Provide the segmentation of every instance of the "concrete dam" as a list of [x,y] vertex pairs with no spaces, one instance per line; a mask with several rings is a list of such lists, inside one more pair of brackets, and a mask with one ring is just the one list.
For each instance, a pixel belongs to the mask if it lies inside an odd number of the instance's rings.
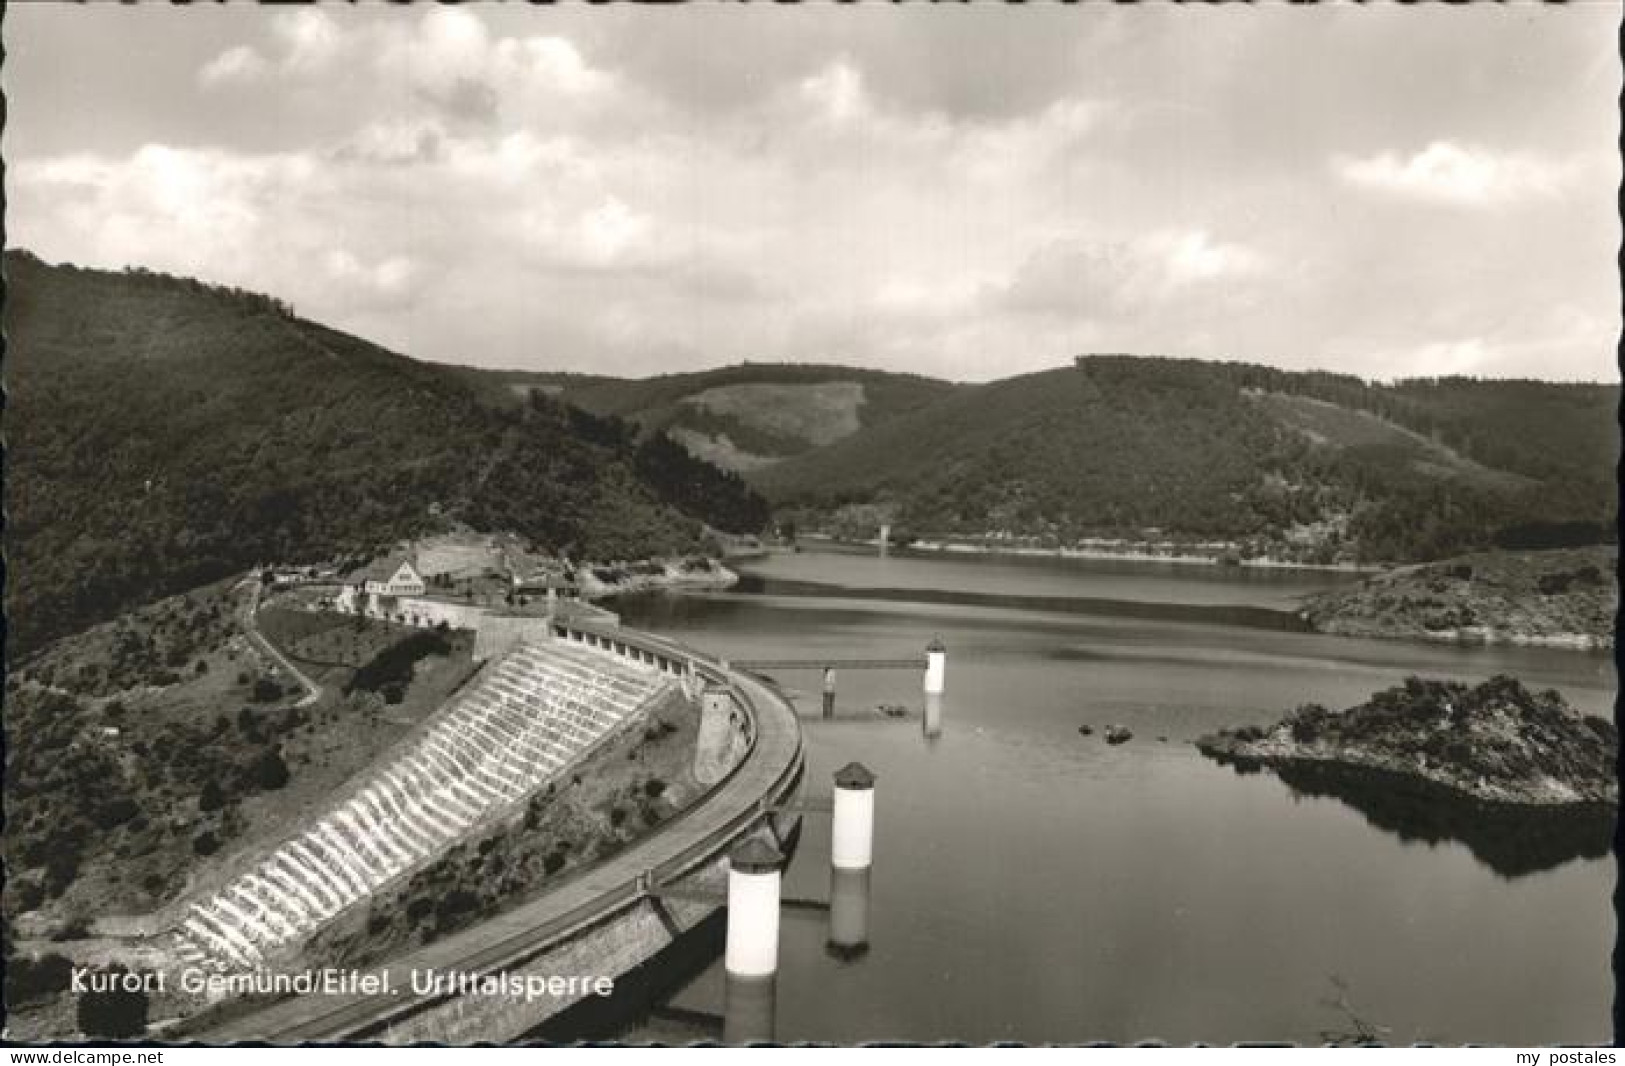
[[240,863],[230,880],[195,897],[164,935],[180,964],[225,975],[294,969],[303,946],[329,924],[434,861],[477,829],[496,828],[614,739],[645,724],[651,709],[680,690],[701,706],[694,773],[709,788],[677,815],[537,897],[369,968],[388,990],[299,995],[268,1003],[223,1002],[179,1024],[172,1035],[212,1042],[350,1040],[461,1042],[515,1040],[579,1000],[585,992],[543,996],[462,994],[455,988],[413,989],[411,974],[433,971],[520,982],[526,975],[589,974],[617,977],[652,958],[723,907],[729,850],[746,839],[771,848],[786,845],[800,816],[796,807],[803,771],[802,736],[793,708],[773,687],[710,656],[660,638],[615,626],[553,619],[508,645],[467,687],[304,822],[302,830]]

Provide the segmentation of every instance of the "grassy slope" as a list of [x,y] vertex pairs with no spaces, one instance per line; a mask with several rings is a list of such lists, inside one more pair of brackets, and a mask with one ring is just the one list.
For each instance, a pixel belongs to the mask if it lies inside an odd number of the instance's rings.
[[666,430],[683,439],[693,451],[741,470],[802,453],[866,427],[876,426],[951,394],[958,386],[932,378],[833,365],[748,363],[711,370],[638,379],[620,379],[588,375],[494,371],[466,371],[478,380],[511,388],[529,385],[553,389],[559,398],[595,414],[630,419],[645,429]]
[[722,528],[754,528],[761,506],[735,478],[660,451],[663,438],[639,446],[616,427],[547,401],[514,407],[444,368],[413,361],[291,315],[266,299],[163,276],[50,267],[25,254],[7,253],[8,479],[11,655],[140,603],[263,562],[362,554],[438,524],[429,507],[478,527],[514,529],[548,548],[607,558],[691,549],[701,542],[700,518]]

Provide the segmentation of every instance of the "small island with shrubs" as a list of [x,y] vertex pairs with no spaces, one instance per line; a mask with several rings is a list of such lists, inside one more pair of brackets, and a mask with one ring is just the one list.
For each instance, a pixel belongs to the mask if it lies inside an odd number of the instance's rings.
[[1300,614],[1317,631],[1345,636],[1407,639],[1462,644],[1500,644],[1597,650],[1613,648],[1618,592],[1615,578],[1617,547],[1612,544],[1539,551],[1491,551],[1433,563],[1401,567],[1309,598]]
[[1198,749],[1216,761],[1244,770],[1268,767],[1279,772],[1308,766],[1399,777],[1437,787],[1466,799],[1500,805],[1591,808],[1618,804],[1616,725],[1604,718],[1578,713],[1555,689],[1533,694],[1519,680],[1502,675],[1476,685],[1411,677],[1404,684],[1376,693],[1365,703],[1337,714],[1316,704],[1304,705],[1272,726],[1229,729],[1196,740]]

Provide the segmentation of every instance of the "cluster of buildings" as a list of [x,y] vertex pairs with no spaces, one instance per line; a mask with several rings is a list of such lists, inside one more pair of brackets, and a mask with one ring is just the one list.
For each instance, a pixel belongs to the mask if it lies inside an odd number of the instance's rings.
[[579,604],[581,591],[573,573],[565,563],[526,552],[508,538],[494,536],[477,539],[422,542],[411,551],[389,554],[336,580],[336,591],[320,605],[346,612],[417,627],[479,628],[480,619],[492,612],[550,617],[566,604]]

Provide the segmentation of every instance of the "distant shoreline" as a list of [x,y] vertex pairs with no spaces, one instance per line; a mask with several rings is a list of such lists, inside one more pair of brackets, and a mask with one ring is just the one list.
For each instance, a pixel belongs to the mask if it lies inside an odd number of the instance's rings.
[[[943,555],[986,555],[1138,562],[1160,562],[1180,565],[1280,570],[1298,570],[1357,574],[1380,573],[1390,568],[1384,566],[1347,563],[1323,564],[1304,563],[1268,558],[1241,559],[1231,563],[1224,563],[1215,556],[1184,553],[1166,554],[1144,551],[1070,547],[1048,548],[1016,546],[997,546],[924,539],[895,547],[896,551]],[[835,544],[878,548],[878,540],[861,541],[843,540],[824,534],[800,534],[799,539]]]

